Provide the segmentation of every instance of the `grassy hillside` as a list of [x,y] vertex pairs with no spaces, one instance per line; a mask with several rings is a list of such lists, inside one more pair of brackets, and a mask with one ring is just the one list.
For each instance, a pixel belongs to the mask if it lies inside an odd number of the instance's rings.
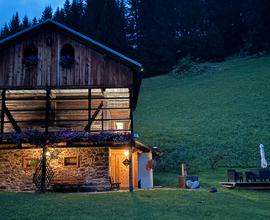
[[[270,215],[269,211],[270,207],[269,198],[270,192],[262,191],[232,190],[222,189],[217,181],[225,179],[225,170],[217,170],[212,173],[207,172],[203,173],[199,173],[202,186],[200,190],[186,190],[174,188],[167,188],[152,190],[143,190],[132,193],[89,193],[70,193],[66,194],[60,193],[32,194],[34,193],[6,193],[0,192],[0,206],[1,220],[20,219],[30,220],[35,219],[43,220],[44,219],[68,219],[72,220],[77,219],[107,219],[111,220],[118,219],[147,219],[151,220],[170,219],[237,219],[235,220],[244,219],[269,219]],[[176,185],[178,174],[163,173],[157,174],[157,184]],[[212,186],[218,186],[218,193],[209,193],[208,190]]]
[[261,143],[265,144],[266,156],[270,156],[270,57],[260,57],[262,58],[243,59],[237,58],[231,59],[223,63],[205,64],[210,70],[201,75],[176,79],[171,74],[143,80],[138,106],[135,115],[135,129],[140,135],[141,139],[162,149],[165,153],[160,164],[163,168],[176,169],[181,160],[186,159],[194,170],[207,167],[212,160],[223,158],[221,165],[226,166],[255,166],[260,164],[258,145]]

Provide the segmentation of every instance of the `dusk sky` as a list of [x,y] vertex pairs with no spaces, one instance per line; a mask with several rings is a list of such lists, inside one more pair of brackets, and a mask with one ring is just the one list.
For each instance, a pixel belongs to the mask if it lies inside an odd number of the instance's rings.
[[22,19],[24,15],[27,15],[31,20],[35,15],[38,19],[40,17],[43,10],[45,6],[51,5],[54,10],[55,10],[57,6],[62,6],[64,1],[65,0],[0,0],[0,27],[2,27],[5,23],[9,23],[11,16],[16,13],[17,10],[21,19]]

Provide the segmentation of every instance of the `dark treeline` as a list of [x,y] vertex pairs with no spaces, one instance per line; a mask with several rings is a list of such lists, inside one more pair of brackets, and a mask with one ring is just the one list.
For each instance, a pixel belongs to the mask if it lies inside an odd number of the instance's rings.
[[53,19],[60,22],[117,50],[143,63],[148,75],[154,75],[167,72],[180,58],[187,56],[199,60],[204,60],[221,61],[228,56],[240,53],[244,55],[253,54],[262,51],[270,50],[270,0],[264,0],[150,0],[66,0],[63,6],[54,12],[50,6],[46,7],[39,19],[35,18],[31,21],[26,17],[20,19],[18,13],[12,16],[10,22],[3,27],[1,31],[1,39],[14,33],[48,19]]

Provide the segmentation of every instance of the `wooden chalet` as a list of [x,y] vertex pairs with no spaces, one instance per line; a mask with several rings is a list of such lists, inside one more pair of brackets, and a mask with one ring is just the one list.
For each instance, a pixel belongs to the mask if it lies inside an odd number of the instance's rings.
[[[65,26],[52,20],[48,20],[0,41],[0,91],[1,95],[0,106],[1,113],[0,166],[0,191],[24,191],[39,190],[44,191],[53,187],[79,186],[81,190],[96,191],[102,191],[120,187],[122,189],[129,188],[131,192],[134,187],[153,187],[153,180],[151,166],[152,153],[157,151],[133,138],[133,112],[136,107],[141,81],[141,64]],[[127,136],[131,137],[127,139],[116,138],[112,140],[96,139],[81,140],[70,142],[64,138],[58,143],[34,144],[26,139],[18,141],[5,138],[14,134],[19,135],[31,131],[43,133],[48,137],[64,131],[75,132],[86,132],[97,137],[109,134],[116,137]]]

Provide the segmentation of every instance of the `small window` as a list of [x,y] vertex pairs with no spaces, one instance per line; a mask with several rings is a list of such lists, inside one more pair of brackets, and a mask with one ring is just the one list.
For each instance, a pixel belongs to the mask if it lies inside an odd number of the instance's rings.
[[79,161],[77,156],[73,156],[75,157],[65,157],[64,160],[64,166],[67,167],[78,167],[79,165]]
[[125,129],[125,123],[121,121],[119,121],[115,123],[116,125],[116,130],[120,131]]
[[24,65],[25,65],[29,67],[34,66],[38,64],[38,49],[34,44],[30,44],[26,46],[23,52],[23,61]]
[[60,65],[64,68],[70,68],[74,65],[75,61],[75,51],[72,45],[68,44],[66,44],[62,47],[60,55]]
[[33,160],[31,158],[23,157],[23,169],[31,169],[33,166]]

